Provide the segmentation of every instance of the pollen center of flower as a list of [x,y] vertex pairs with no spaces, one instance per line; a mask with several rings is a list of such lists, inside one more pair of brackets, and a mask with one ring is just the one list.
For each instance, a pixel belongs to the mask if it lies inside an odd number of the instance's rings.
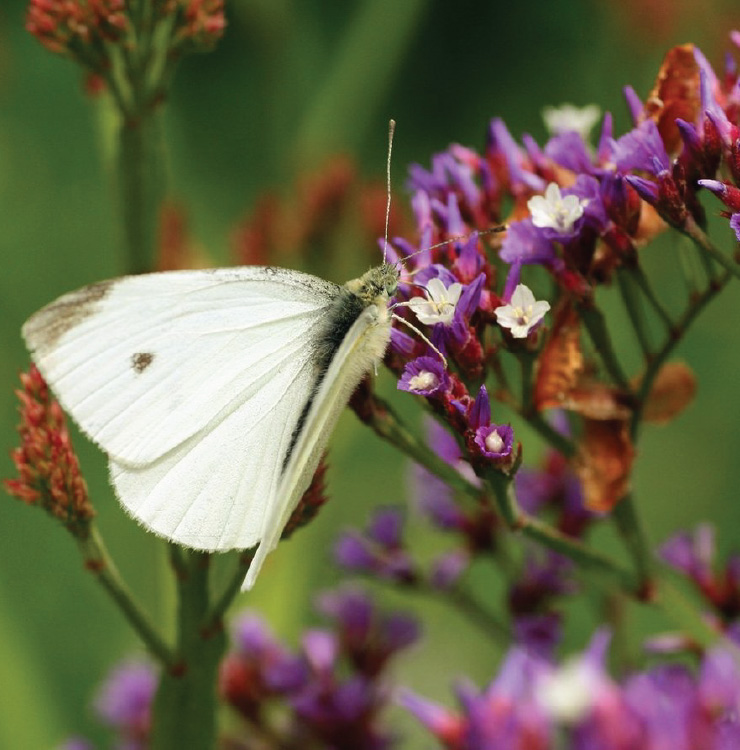
[[486,437],[485,441],[486,449],[492,453],[500,453],[504,447],[504,441],[495,429]]
[[524,307],[515,306],[513,309],[513,317],[515,318],[518,325],[528,326],[533,312],[532,305]]
[[408,385],[411,390],[419,390],[417,391],[428,390],[434,388],[438,385],[439,381],[436,375],[429,371],[422,371],[409,379]]

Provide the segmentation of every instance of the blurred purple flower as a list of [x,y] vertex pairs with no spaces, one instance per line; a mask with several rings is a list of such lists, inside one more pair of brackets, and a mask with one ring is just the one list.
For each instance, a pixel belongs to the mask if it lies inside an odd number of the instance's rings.
[[151,720],[151,707],[158,681],[156,671],[150,663],[143,661],[129,661],[121,664],[113,670],[102,685],[94,702],[95,711],[104,722],[115,729],[120,736],[117,747],[127,750],[146,750]]

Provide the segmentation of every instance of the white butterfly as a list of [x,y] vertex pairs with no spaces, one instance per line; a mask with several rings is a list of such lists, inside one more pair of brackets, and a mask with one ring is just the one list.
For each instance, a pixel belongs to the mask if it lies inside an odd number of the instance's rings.
[[387,305],[399,282],[398,269],[385,263],[342,287],[303,273],[268,266],[158,273],[126,277],[88,286],[58,299],[31,317],[22,332],[38,368],[68,412],[86,434],[109,455],[111,480],[122,505],[144,526],[159,535],[196,550],[217,551],[259,546],[243,586],[251,589],[267,554],[277,545],[283,528],[310,482],[336,421],[358,383],[383,357],[390,338],[391,318]]

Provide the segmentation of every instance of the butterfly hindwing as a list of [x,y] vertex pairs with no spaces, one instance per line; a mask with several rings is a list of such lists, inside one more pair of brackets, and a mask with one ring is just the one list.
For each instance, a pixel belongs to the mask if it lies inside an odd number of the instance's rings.
[[340,343],[317,390],[314,394],[300,433],[292,449],[277,491],[276,501],[270,504],[265,515],[260,546],[251,564],[243,589],[252,588],[266,556],[278,545],[282,531],[311,479],[341,412],[360,381],[383,357],[390,335],[390,321],[385,298],[379,302],[367,306],[355,321]]

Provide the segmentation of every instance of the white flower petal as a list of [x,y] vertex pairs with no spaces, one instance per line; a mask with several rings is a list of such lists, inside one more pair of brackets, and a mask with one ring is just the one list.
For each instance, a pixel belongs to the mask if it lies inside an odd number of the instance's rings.
[[513,338],[526,338],[532,329],[539,323],[550,308],[549,301],[537,301],[531,291],[526,285],[520,284],[516,288],[508,305],[500,306],[494,310],[498,323],[501,327],[509,329]]

